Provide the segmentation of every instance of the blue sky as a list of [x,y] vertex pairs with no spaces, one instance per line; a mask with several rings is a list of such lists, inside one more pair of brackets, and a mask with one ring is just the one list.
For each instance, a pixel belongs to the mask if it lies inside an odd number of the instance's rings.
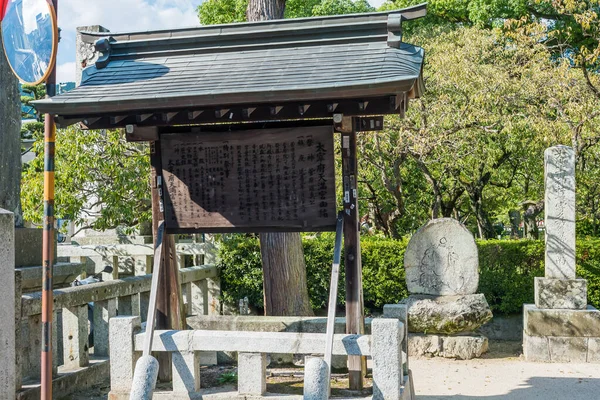
[[[114,32],[133,31],[140,31],[195,26],[199,25],[195,9],[204,0],[60,0],[58,10],[59,25],[62,31],[57,62],[57,77],[59,82],[75,81],[75,31],[77,26],[101,25]],[[368,0],[375,7],[380,6],[385,0]]]

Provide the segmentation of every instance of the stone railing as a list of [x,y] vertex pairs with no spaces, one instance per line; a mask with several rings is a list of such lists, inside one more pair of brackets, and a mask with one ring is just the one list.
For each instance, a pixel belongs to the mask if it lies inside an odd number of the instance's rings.
[[[107,378],[109,370],[107,361],[109,354],[109,319],[118,315],[134,315],[145,320],[152,276],[148,274],[58,290],[54,290],[53,357],[55,378],[54,383],[54,392],[56,396],[66,394],[83,381],[88,384]],[[39,398],[41,322],[41,292],[20,295],[20,272],[16,271],[16,298],[21,298],[21,302],[17,302],[17,344],[17,373],[16,382],[18,399]],[[180,276],[185,308],[188,315],[213,315],[219,313],[220,284],[216,267],[212,265],[205,265],[180,269]],[[89,334],[93,325],[93,339]],[[80,374],[86,374],[84,379]]]
[[[89,267],[92,266],[96,272],[101,271],[105,266],[109,265],[113,267],[112,278],[117,279],[121,276],[135,276],[146,275],[152,271],[154,251],[153,245],[144,241],[150,241],[148,237],[137,237],[138,243],[116,244],[88,244],[82,245],[70,244],[57,246],[57,254],[60,259],[68,258],[73,263],[81,263]],[[190,243],[178,242],[176,246],[179,268],[191,265],[210,265],[215,263],[216,257],[215,245],[211,242],[197,243]],[[112,279],[110,274],[105,274],[104,280]]]
[[[155,392],[153,399],[193,398],[212,399],[235,399],[258,398],[271,395],[266,393],[266,353],[295,354],[323,354],[327,335],[318,333],[216,331],[188,330],[184,331],[155,331],[152,352],[170,352],[173,368],[172,391]],[[353,335],[337,334],[334,339],[333,354],[342,355],[371,356],[373,368],[373,399],[397,400],[406,398],[406,392],[410,393],[410,379],[404,374],[402,344],[405,332],[404,324],[395,318],[379,318],[372,321],[372,335]],[[111,364],[111,391],[109,397],[114,400],[129,398],[135,364],[142,350],[145,333],[140,332],[140,317],[125,317],[112,318],[110,322]],[[200,393],[199,353],[207,351],[238,352],[238,385],[236,393],[216,393],[212,389]],[[290,398],[303,398],[300,396],[290,396]]]

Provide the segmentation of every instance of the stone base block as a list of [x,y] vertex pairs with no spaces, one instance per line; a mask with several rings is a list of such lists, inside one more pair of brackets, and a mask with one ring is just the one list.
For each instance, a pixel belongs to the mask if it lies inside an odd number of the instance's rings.
[[454,334],[474,331],[492,319],[493,315],[483,294],[444,296],[416,295],[411,295],[401,302],[408,306],[408,332],[423,333],[429,333]]
[[439,335],[409,334],[408,346],[409,356],[422,356],[452,358],[466,360],[481,357],[481,355],[487,352],[488,348],[488,341],[487,337],[478,334],[454,336]]
[[540,309],[532,305],[524,305],[524,320],[523,343],[524,356],[527,361],[535,362],[580,363],[600,363],[600,311],[590,306],[583,310],[557,309]]
[[[43,231],[42,229],[28,228],[17,228],[14,230],[15,246],[15,266],[17,267],[42,266],[42,237]],[[56,263],[56,241],[55,239],[54,244],[54,263]]]
[[587,281],[584,279],[552,279],[537,277],[535,279],[535,304],[537,308],[544,309],[586,309],[587,305]]
[[578,337],[537,336],[533,336],[523,332],[523,347],[525,360],[531,362],[575,363],[600,363],[600,338]]
[[600,311],[589,305],[585,310],[555,309],[540,309],[531,304],[526,304],[524,307],[524,332],[531,336],[548,337],[600,337]]

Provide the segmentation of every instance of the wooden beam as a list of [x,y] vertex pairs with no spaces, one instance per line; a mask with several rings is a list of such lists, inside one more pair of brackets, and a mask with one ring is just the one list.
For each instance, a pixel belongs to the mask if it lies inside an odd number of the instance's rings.
[[246,119],[250,118],[255,111],[256,111],[256,107],[250,107],[248,108],[244,108],[242,111],[243,118]]
[[231,109],[217,109],[219,110],[215,110],[215,118],[220,119],[224,117],[230,110]]
[[162,113],[161,117],[163,122],[167,122],[168,123],[172,122],[175,117],[180,113],[178,112],[169,112],[165,113]]
[[[396,96],[386,96],[378,98],[362,99],[347,99],[334,102],[328,101],[321,101],[309,103],[303,102],[292,102],[276,106],[261,104],[263,105],[224,106],[217,109],[197,110],[191,111],[187,109],[165,111],[157,113],[141,122],[137,118],[140,114],[134,112],[117,124],[111,123],[109,118],[116,115],[91,115],[85,119],[94,123],[84,124],[89,129],[111,129],[119,127],[124,127],[129,124],[135,124],[139,126],[170,126],[196,124],[206,124],[226,122],[245,122],[281,121],[292,120],[331,118],[333,113],[338,113],[350,116],[373,116],[399,113],[400,102],[392,98]],[[80,118],[75,116],[65,116],[65,120],[74,120]],[[168,114],[170,118],[161,119],[162,114]],[[405,98],[403,93],[399,100]]]
[[196,111],[192,111],[188,112],[188,120],[196,120],[199,116],[203,114],[204,111],[202,110],[198,110]]
[[383,129],[384,123],[384,116],[376,116],[374,117],[356,117],[358,123],[357,127],[357,132],[374,131],[379,131]]
[[116,125],[125,120],[128,116],[129,115],[119,115],[117,116],[111,116],[110,119],[110,124],[112,125]]
[[159,136],[158,131],[158,127],[139,127],[135,125],[127,125],[125,130],[126,132],[126,140],[129,142],[139,142],[154,141],[158,140]]
[[[364,334],[364,324],[362,286],[362,269],[360,249],[358,202],[358,186],[357,141],[356,133],[359,123],[357,119],[345,117],[340,125],[342,144],[342,170],[344,229],[344,262],[346,282],[346,333],[353,334]],[[366,370],[366,363],[362,356],[349,356],[348,361],[350,390],[361,390],[363,386],[363,380]]]
[[141,123],[146,121],[151,118],[154,114],[150,113],[145,113],[147,114],[140,114],[136,115],[136,121],[137,123]]

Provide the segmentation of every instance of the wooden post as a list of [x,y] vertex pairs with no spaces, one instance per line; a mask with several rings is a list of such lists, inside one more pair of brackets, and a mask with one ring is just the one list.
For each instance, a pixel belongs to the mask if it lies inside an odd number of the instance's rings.
[[[349,117],[343,117],[341,123],[336,123],[336,130],[341,131],[342,145],[343,206],[344,220],[344,263],[346,275],[346,334],[364,334],[363,298],[362,287],[362,270],[360,250],[357,174],[357,152],[355,120]],[[363,380],[366,370],[366,364],[364,358],[360,356],[348,356],[349,379],[350,389],[355,390],[361,390],[363,386]]]
[[[182,308],[182,299],[179,281],[179,272],[176,253],[175,243],[173,235],[165,235],[163,243],[162,258],[162,264],[159,274],[159,284],[157,294],[156,329],[170,329],[181,330],[186,328],[185,317]],[[150,143],[152,207],[153,232],[155,247],[157,238],[159,221],[165,220],[163,200],[162,166],[160,148],[160,139]],[[158,359],[160,363],[159,379],[166,381],[171,380],[171,364],[170,353],[160,353]]]

